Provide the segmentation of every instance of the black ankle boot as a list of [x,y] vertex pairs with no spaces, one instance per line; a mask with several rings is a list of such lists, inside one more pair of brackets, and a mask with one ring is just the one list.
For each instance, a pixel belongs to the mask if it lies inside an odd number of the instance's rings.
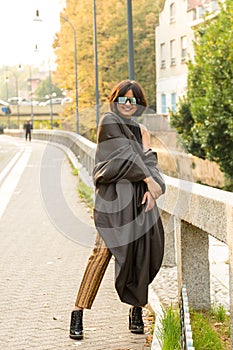
[[142,308],[140,307],[131,307],[129,313],[129,331],[130,329],[131,333],[142,334],[144,333],[144,324],[142,318]]
[[83,339],[83,326],[82,322],[83,316],[83,310],[73,310],[71,314],[70,331],[70,338],[74,339],[79,340]]

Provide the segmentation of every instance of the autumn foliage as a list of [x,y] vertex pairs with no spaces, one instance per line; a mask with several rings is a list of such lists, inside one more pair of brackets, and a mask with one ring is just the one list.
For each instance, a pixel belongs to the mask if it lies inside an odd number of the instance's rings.
[[[99,71],[99,82],[100,104],[102,105],[107,102],[107,98],[114,84],[120,80],[128,78],[127,2],[124,0],[117,1],[101,0],[96,0],[97,16],[97,27],[98,49]],[[151,108],[155,108],[155,101],[156,97],[155,84],[156,79],[155,72],[155,29],[158,19],[158,15],[164,0],[132,0],[133,14],[134,48],[135,70],[135,79],[141,83],[145,90]],[[80,1],[72,0],[66,0],[66,7],[61,15],[69,19],[75,27],[77,35],[78,79],[79,110],[94,108],[95,104],[95,80],[94,57],[93,28],[93,0],[84,0]],[[61,18],[61,30],[56,36],[54,43],[54,47],[57,58],[57,70],[54,75],[53,79],[60,87],[70,91],[70,95],[75,99],[74,48],[74,35],[71,27],[69,23]],[[74,113],[74,105],[68,114]]]

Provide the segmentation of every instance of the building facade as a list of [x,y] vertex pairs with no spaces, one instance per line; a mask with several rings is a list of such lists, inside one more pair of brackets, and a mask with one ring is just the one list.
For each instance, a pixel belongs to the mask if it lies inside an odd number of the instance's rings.
[[194,60],[194,54],[193,47],[194,33],[193,28],[201,22],[206,12],[214,14],[218,9],[218,0],[165,0],[164,7],[159,16],[159,24],[156,29],[156,76],[157,114],[169,114],[169,111],[175,111],[177,103],[180,97],[184,95],[187,87],[187,77],[188,73],[187,64],[188,60]]

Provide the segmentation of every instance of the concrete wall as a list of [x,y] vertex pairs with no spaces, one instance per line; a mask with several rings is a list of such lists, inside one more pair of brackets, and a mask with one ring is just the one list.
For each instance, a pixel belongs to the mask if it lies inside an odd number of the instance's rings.
[[190,154],[187,151],[182,145],[178,135],[174,129],[170,125],[168,116],[164,115],[150,114],[143,115],[143,123],[150,132],[151,138],[151,147],[157,152],[160,166],[162,172],[169,176],[200,183],[219,188],[223,187],[224,183],[224,174],[221,172],[217,163],[201,159]]

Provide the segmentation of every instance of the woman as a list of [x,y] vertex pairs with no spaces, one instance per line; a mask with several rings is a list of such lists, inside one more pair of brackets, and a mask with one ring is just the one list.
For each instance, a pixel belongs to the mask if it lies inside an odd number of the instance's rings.
[[124,80],[114,87],[109,98],[111,112],[106,113],[99,125],[97,145],[93,177],[96,190],[96,196],[94,214],[94,219],[97,230],[96,244],[90,257],[79,289],[74,309],[71,314],[70,337],[74,339],[83,339],[82,317],[84,308],[90,309],[96,295],[104,273],[113,254],[115,258],[115,286],[121,301],[131,305],[129,316],[129,328],[132,333],[144,333],[144,327],[142,316],[142,307],[147,303],[148,293],[148,286],[152,281],[161,267],[164,249],[164,233],[158,210],[155,201],[165,190],[165,184],[156,166],[157,162],[156,156],[149,148],[149,134],[146,128],[138,124],[132,117],[141,116],[147,105],[146,97],[141,87],[136,81]]

